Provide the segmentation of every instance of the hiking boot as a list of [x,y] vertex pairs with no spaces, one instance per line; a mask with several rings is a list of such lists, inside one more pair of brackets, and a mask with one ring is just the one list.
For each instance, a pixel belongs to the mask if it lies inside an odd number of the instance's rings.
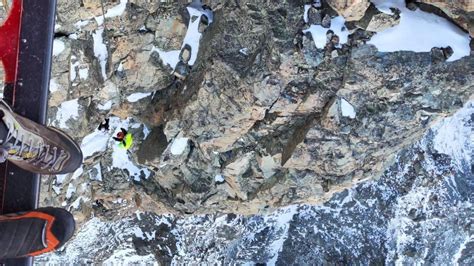
[[14,258],[31,256],[35,256],[55,250],[61,247],[73,236],[75,227],[75,222],[72,214],[63,209],[48,207],[26,212],[4,215],[0,215],[0,259]]
[[7,151],[7,160],[21,168],[34,173],[52,175],[69,173],[75,171],[82,163],[83,158],[81,150],[74,140],[65,133],[56,128],[44,126],[14,113],[8,105],[2,100],[0,100],[0,116],[7,129],[8,133],[0,140],[0,145],[2,149]]

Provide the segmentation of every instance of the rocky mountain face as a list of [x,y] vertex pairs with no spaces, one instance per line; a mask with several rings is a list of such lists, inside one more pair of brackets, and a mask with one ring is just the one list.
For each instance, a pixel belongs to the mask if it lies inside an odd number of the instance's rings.
[[[474,116],[474,101],[470,101],[466,106],[454,115],[427,131],[421,140],[400,151],[396,159],[377,180],[364,182],[337,194],[321,205],[291,205],[270,213],[250,216],[231,214],[213,214],[182,217],[138,211],[133,215],[118,220],[107,222],[96,217],[89,220],[65,249],[52,255],[39,258],[39,262],[48,262],[56,264],[70,263],[155,264],[232,264],[263,263],[283,265],[298,264],[354,263],[359,264],[402,264],[471,265],[474,261],[472,250],[474,246],[473,229],[474,210],[472,205],[474,186],[472,163]],[[456,141],[450,138],[451,131],[456,131]]]
[[[78,224],[77,236],[57,254],[40,257],[39,262],[68,263],[131,262],[168,263],[232,263],[308,264],[330,262],[472,264],[473,230],[472,226],[474,179],[472,166],[473,108],[471,99],[474,89],[474,59],[469,53],[469,35],[454,27],[467,42],[467,55],[451,61],[454,47],[434,45],[433,49],[422,52],[405,51],[381,52],[369,42],[373,36],[400,25],[404,14],[397,8],[383,9],[379,1],[203,1],[212,9],[213,19],[204,26],[195,9],[186,8],[187,3],[133,0],[105,1],[103,10],[100,1],[59,1],[51,82],[49,124],[63,129],[81,143],[85,159],[83,167],[70,175],[43,177],[41,205],[63,206],[74,214]],[[471,5],[462,1],[408,1],[409,10],[432,12],[448,17],[469,32],[472,26]],[[194,37],[191,53],[196,59],[185,79],[177,79],[173,74],[182,46]],[[118,148],[111,137],[124,127],[135,136],[129,151]],[[110,131],[102,132],[96,129],[103,118],[110,118]],[[191,32],[196,24],[199,33]]]

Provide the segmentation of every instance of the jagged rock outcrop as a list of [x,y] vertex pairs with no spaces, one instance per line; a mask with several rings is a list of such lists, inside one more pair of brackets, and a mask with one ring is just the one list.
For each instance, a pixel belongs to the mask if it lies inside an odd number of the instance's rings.
[[370,4],[371,3],[367,0],[327,0],[327,3],[333,8],[348,21],[356,21],[362,18]]
[[417,2],[428,4],[439,8],[457,23],[462,27],[468,31],[470,35],[474,37],[474,2],[469,0],[417,0]]
[[259,215],[245,216],[232,214],[195,216],[183,218],[174,216],[139,212],[122,219],[109,221],[93,218],[81,228],[75,241],[67,245],[65,249],[51,256],[45,256],[35,259],[40,263],[69,264],[90,263],[125,264],[139,263],[144,264],[231,264],[264,263],[280,265],[295,264],[324,264],[329,263],[352,264],[452,264],[469,265],[474,262],[472,251],[474,245],[472,225],[474,215],[472,207],[474,184],[474,174],[471,168],[473,143],[470,139],[472,135],[474,105],[472,101],[452,117],[446,119],[428,131],[421,140],[403,150],[378,180],[370,181],[342,191],[320,206],[296,205]]

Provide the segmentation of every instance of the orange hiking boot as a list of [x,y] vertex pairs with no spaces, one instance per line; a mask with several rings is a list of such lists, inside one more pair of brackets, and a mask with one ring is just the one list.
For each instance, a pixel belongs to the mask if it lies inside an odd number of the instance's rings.
[[71,238],[74,233],[75,223],[73,216],[64,209],[48,207],[26,212],[4,215],[0,215],[0,259],[15,258],[31,256],[35,256],[58,249],[66,243]]
[[0,140],[0,145],[6,153],[6,159],[21,168],[34,173],[52,175],[69,173],[74,171],[82,164],[83,158],[81,150],[77,143],[65,133],[56,128],[44,126],[21,116],[13,112],[9,106],[2,100],[0,100],[0,116],[8,132],[4,138]]

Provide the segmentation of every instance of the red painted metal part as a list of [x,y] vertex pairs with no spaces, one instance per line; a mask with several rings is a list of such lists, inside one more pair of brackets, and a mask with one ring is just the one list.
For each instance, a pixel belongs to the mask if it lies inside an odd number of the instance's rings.
[[21,22],[23,7],[23,0],[13,0],[12,6],[10,11],[8,17],[0,28],[0,59],[3,64],[5,72],[5,83],[15,83],[17,71],[18,57],[19,43],[19,39],[21,28]]

